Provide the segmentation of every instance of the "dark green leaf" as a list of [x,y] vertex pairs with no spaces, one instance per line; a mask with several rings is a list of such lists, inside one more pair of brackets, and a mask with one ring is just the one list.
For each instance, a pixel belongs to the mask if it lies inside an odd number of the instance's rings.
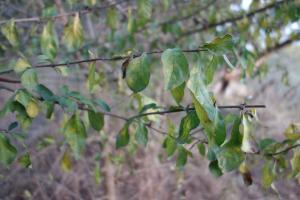
[[209,170],[211,173],[212,174],[216,177],[219,177],[223,175],[222,171],[219,166],[218,163],[218,162],[216,159],[215,161],[211,161],[209,165]]
[[195,128],[199,125],[199,120],[195,111],[190,111],[192,112],[188,112],[188,114],[183,118],[182,119],[180,124],[179,135],[177,139],[178,142],[180,143],[184,143],[188,141],[190,131]]
[[127,84],[132,91],[136,93],[137,92],[139,92],[146,88],[149,83],[150,75],[150,62],[148,57],[147,54],[143,53],[142,56],[131,60],[128,65],[127,67],[126,74],[126,80]]
[[205,148],[204,142],[203,144],[202,142],[198,144],[197,147],[198,151],[200,155],[205,156],[206,153]]
[[88,111],[88,115],[89,121],[91,125],[95,130],[99,131],[103,128],[104,122],[104,115],[100,112]]
[[0,132],[0,162],[5,165],[9,165],[14,161],[17,154],[17,150],[16,149],[10,142],[8,138],[3,135],[4,134]]
[[18,126],[18,122],[14,121],[16,122],[11,123],[8,128],[8,131],[10,131],[14,129]]
[[129,142],[130,137],[129,132],[129,125],[126,123],[120,131],[118,135],[117,134],[116,143],[116,148],[118,149],[126,146]]
[[36,89],[37,93],[45,100],[49,100],[49,101],[53,100],[53,96],[54,96],[53,92],[46,87],[46,86],[42,84],[38,84],[35,89]]

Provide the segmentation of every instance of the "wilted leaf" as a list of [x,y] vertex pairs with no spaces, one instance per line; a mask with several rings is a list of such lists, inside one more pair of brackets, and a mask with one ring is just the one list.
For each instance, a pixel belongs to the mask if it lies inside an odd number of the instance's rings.
[[44,26],[41,37],[41,47],[42,53],[48,57],[52,62],[56,56],[58,45],[58,41],[56,32],[53,26],[53,22],[52,21],[48,21],[48,23]]
[[73,51],[77,49],[82,46],[84,39],[84,34],[82,26],[80,21],[79,14],[77,13],[72,21],[68,23],[68,24],[64,29],[63,41],[65,45],[69,51]]
[[15,25],[15,22],[12,20],[10,21],[3,26],[2,26],[1,30],[3,34],[9,42],[13,47],[18,47],[19,45],[19,41],[17,29]]

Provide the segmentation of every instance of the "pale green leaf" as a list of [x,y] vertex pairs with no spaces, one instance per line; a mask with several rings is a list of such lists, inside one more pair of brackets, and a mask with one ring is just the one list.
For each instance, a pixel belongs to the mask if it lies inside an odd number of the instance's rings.
[[81,47],[84,41],[84,35],[83,28],[81,24],[79,14],[77,13],[71,22],[67,23],[69,24],[64,28],[63,41],[65,45],[69,51],[73,51],[76,50]]
[[58,41],[56,32],[53,25],[53,22],[49,21],[48,22],[44,27],[41,36],[40,46],[41,46],[42,53],[48,57],[52,62],[56,56],[58,45]]
[[29,69],[25,71],[24,72],[21,76],[21,82],[23,86],[27,89],[31,90],[35,88],[38,84],[38,78],[37,73],[35,69]]
[[180,85],[184,82],[188,80],[189,76],[189,71],[188,62],[185,56],[180,49],[176,48],[174,49],[168,49],[164,51],[161,57],[162,62],[163,66],[163,70],[165,83],[165,88],[169,90],[173,89]]
[[135,137],[135,138],[138,144],[140,144],[142,146],[146,146],[148,141],[148,131],[144,123],[140,122],[140,124],[139,122],[136,130]]

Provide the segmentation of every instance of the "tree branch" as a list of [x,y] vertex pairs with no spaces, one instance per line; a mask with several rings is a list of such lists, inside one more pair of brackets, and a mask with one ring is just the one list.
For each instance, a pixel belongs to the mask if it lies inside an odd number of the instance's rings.
[[15,80],[6,78],[0,77],[0,82],[11,83],[17,84],[22,83],[18,80]]
[[202,27],[185,32],[180,36],[179,36],[180,38],[194,34],[200,32],[208,30],[215,27],[224,25],[227,23],[232,23],[241,20],[245,18],[251,18],[257,14],[260,13],[262,13],[270,9],[272,9],[290,1],[295,1],[293,0],[282,0],[270,4],[266,6],[256,10],[248,12],[249,13],[238,15],[238,16],[222,20],[221,21],[202,25]]
[[[114,7],[127,1],[129,0],[121,0],[114,3],[98,7],[94,7],[92,8],[86,7],[83,9],[76,11],[60,14],[54,16],[44,17],[35,17],[25,18],[13,19],[13,21],[16,23],[29,22],[40,22],[48,20],[54,20],[67,17],[76,15],[76,13],[83,14],[87,14],[93,12],[98,12],[102,10],[104,10],[111,7]],[[0,21],[0,25],[4,24],[12,20],[12,19],[8,19],[10,20],[4,20]]]
[[298,144],[288,147],[285,149],[281,151],[273,153],[268,153],[263,155],[269,156],[273,156],[286,153],[295,148],[300,147],[300,144]]
[[[117,56],[108,58],[100,57],[89,59],[85,59],[68,62],[63,63],[51,64],[46,64],[33,66],[30,68],[52,68],[64,66],[70,67],[71,65],[75,65],[77,64],[94,62],[101,61],[117,61],[124,60],[130,57],[131,56]],[[182,52],[189,53],[199,52],[202,51],[208,51],[205,49],[185,49],[187,50],[182,50]],[[149,55],[158,54],[160,54],[164,52],[164,50],[158,50],[154,51],[148,52],[143,52]],[[0,72],[0,74],[4,74],[12,72],[13,71],[12,69],[10,70]],[[134,53],[133,58],[141,57],[142,53],[137,53],[139,54],[135,54]]]

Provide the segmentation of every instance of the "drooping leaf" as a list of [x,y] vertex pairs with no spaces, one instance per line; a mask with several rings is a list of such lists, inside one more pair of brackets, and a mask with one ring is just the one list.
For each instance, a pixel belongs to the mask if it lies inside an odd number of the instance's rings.
[[190,111],[192,112],[188,112],[188,114],[183,118],[182,119],[180,124],[179,135],[177,139],[178,142],[180,143],[184,143],[188,141],[190,131],[195,128],[199,125],[199,120],[195,111]]
[[180,103],[182,100],[184,95],[184,91],[186,84],[184,81],[182,84],[172,89],[171,88],[171,93],[173,97],[177,104],[181,104]]
[[252,127],[248,117],[245,113],[244,115],[243,113],[242,122],[243,138],[241,147],[242,151],[246,152],[247,153],[258,153],[259,151],[258,146],[254,137],[251,132]]
[[135,137],[136,140],[138,144],[140,144],[142,146],[146,146],[148,142],[148,131],[144,123],[140,122],[139,122],[136,130]]
[[75,155],[76,158],[79,158],[80,155],[83,150],[85,145],[85,141],[87,136],[86,130],[84,124],[76,113],[71,116],[71,117],[66,123],[63,130],[63,133],[67,141]]
[[272,172],[273,162],[271,161],[266,161],[266,162],[263,167],[262,172],[262,185],[267,188],[270,187],[274,179],[273,174],[272,176]]
[[176,48],[174,49],[168,49],[164,51],[161,57],[162,62],[163,66],[164,79],[165,83],[165,88],[169,90],[176,88],[184,82],[188,80],[189,76],[189,71],[188,62],[185,56],[180,49]]
[[53,22],[49,21],[48,22],[44,27],[42,32],[40,44],[42,52],[45,55],[52,61],[55,59],[57,51],[58,45],[58,41],[56,32],[53,26]]
[[166,150],[167,156],[169,157],[173,155],[176,150],[177,146],[176,140],[170,136],[169,136],[164,140],[163,145],[163,146]]
[[129,124],[126,123],[120,131],[118,135],[117,134],[116,143],[116,148],[118,149],[124,147],[128,144],[130,139],[129,130]]
[[83,43],[84,39],[84,35],[83,28],[81,24],[79,14],[77,13],[71,22],[69,22],[67,26],[64,28],[63,41],[65,45],[69,51],[73,51],[81,47]]
[[9,165],[15,160],[17,153],[17,151],[15,147],[10,143],[9,139],[0,132],[0,162],[5,165]]
[[104,115],[100,112],[88,111],[88,115],[89,121],[91,125],[95,130],[99,131],[103,128],[104,124]]
[[150,62],[148,57],[147,54],[144,53],[143,55],[137,58],[131,60],[128,65],[126,71],[126,80],[127,84],[132,91],[136,93],[137,92],[139,92],[146,88],[149,83],[150,75]]
[[3,26],[1,28],[2,33],[13,47],[18,47],[20,43],[19,40],[18,32],[15,24],[14,20],[11,20]]

